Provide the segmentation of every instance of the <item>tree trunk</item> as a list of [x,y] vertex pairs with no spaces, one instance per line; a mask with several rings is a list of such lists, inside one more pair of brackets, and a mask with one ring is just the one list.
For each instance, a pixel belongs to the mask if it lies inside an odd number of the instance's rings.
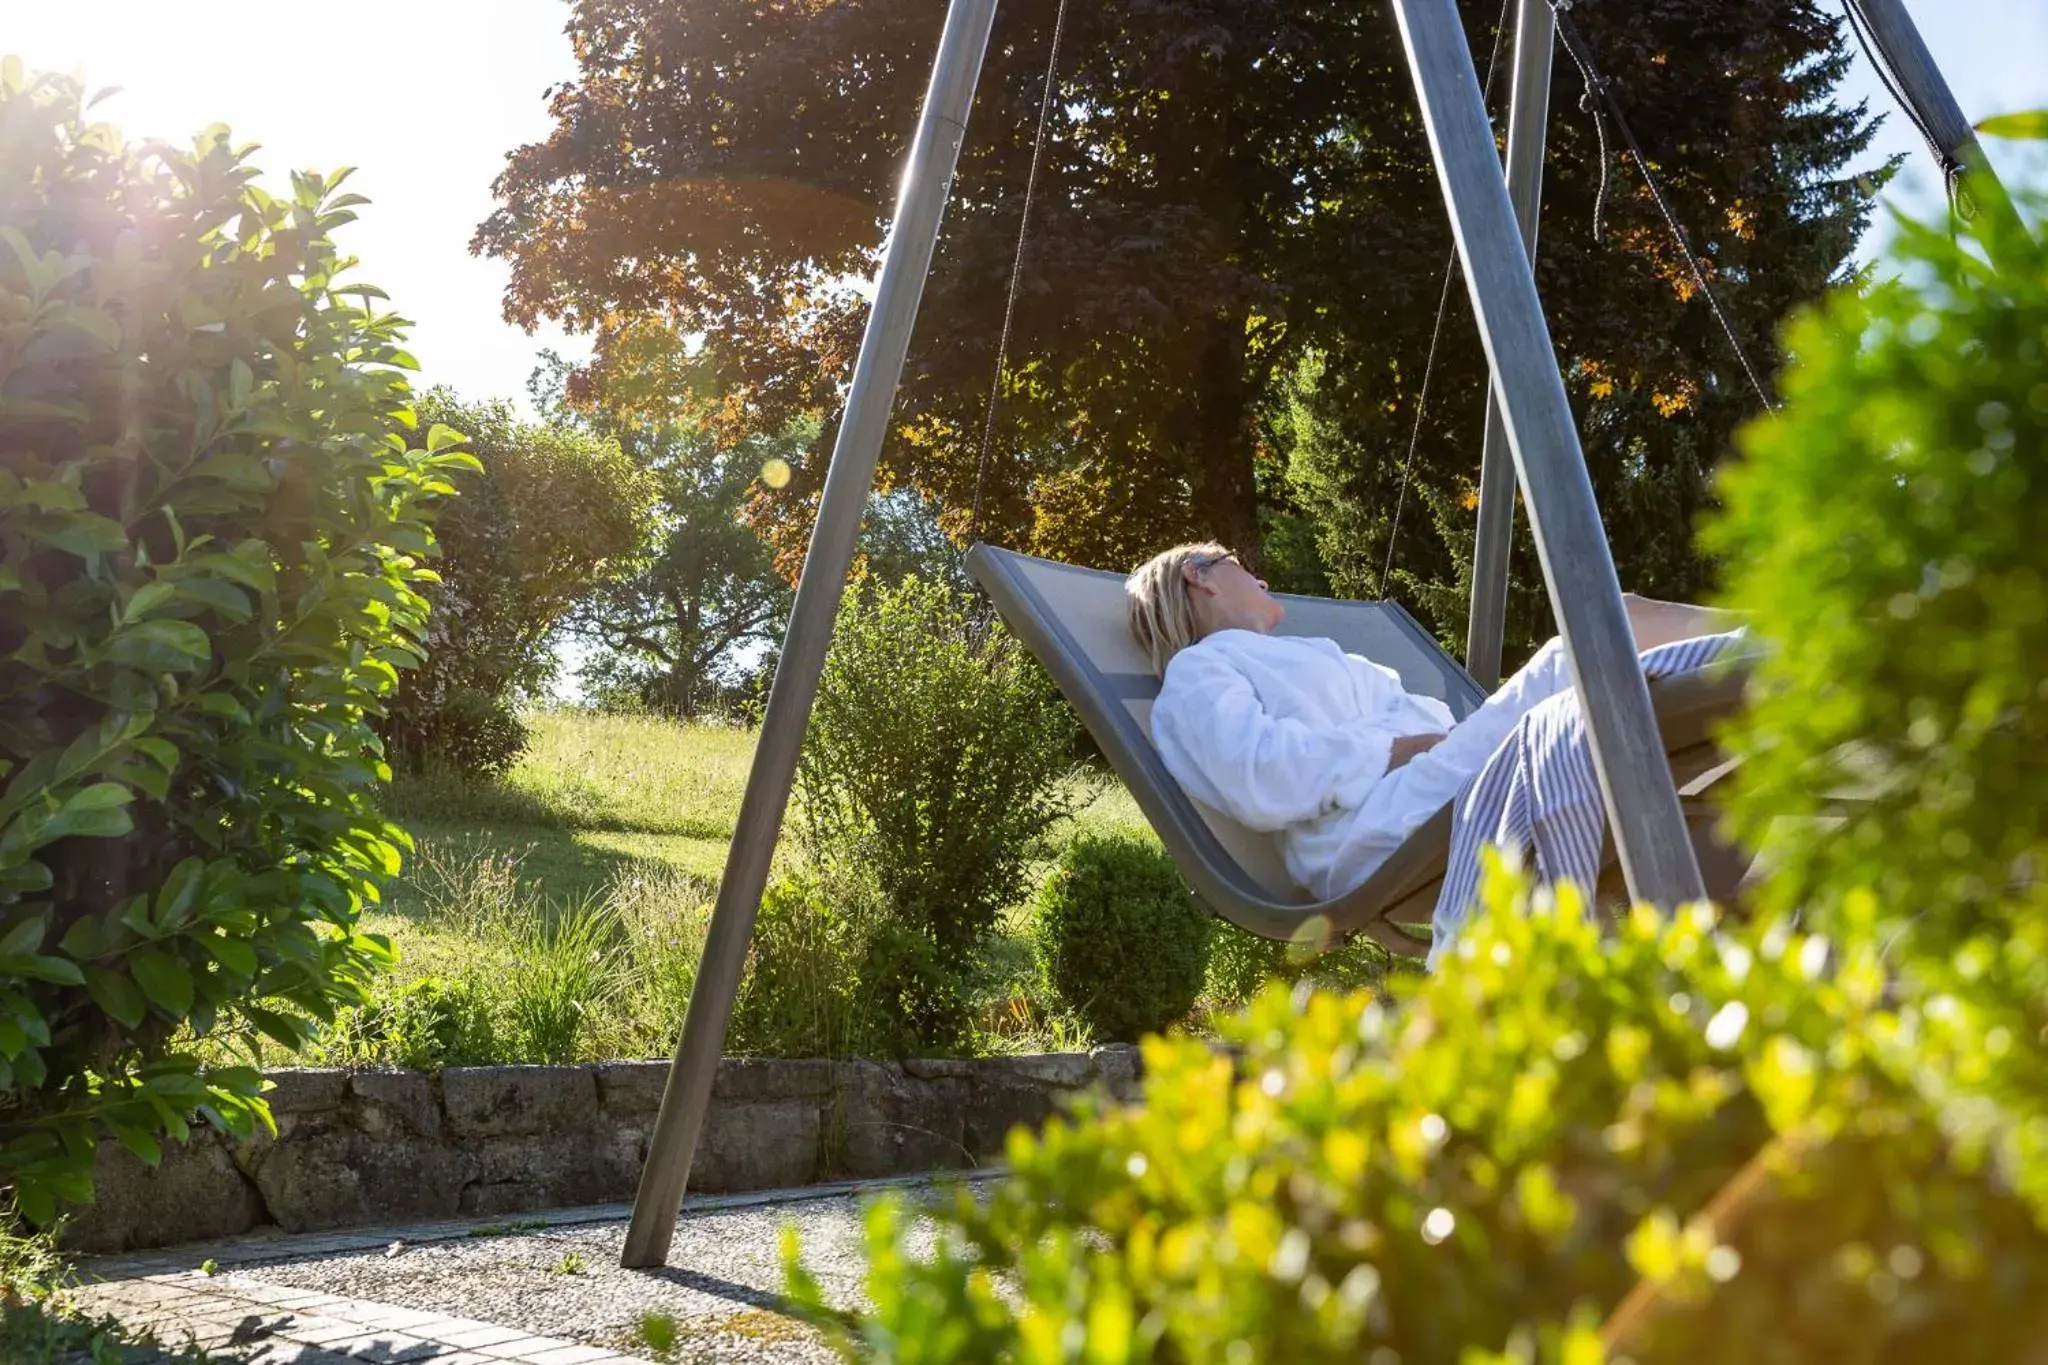
[[1246,318],[1234,313],[1212,320],[1198,359],[1200,397],[1191,414],[1187,451],[1191,468],[1198,472],[1197,507],[1213,537],[1237,552],[1241,561],[1256,574],[1262,558],[1254,459],[1252,390],[1245,373]]

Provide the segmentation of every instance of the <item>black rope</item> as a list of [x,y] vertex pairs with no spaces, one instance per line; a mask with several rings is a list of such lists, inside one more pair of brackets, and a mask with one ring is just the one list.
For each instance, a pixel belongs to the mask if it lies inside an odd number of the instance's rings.
[[[1389,527],[1386,555],[1375,596],[1384,599],[1393,561],[1405,499],[1425,420],[1428,395],[1457,274],[1458,254],[1454,244],[1447,260],[1429,348],[1415,407],[1415,415],[1397,494],[1396,506]],[[1510,0],[1502,0],[1483,89],[1483,102],[1489,107],[1506,30]]]
[[[1558,22],[1559,35],[1586,80],[1589,93],[1596,95],[1614,120],[1616,128],[1636,164],[1672,238],[1756,394],[1767,410],[1775,411],[1777,405],[1762,380],[1719,297],[1713,289],[1632,128],[1607,78],[1600,72],[1583,35],[1569,16],[1570,0],[1551,0]],[[1604,182],[1605,141],[1602,137]]]
[[[1580,108],[1591,116],[1598,145],[1598,176],[1593,216],[1593,238],[1597,243],[1604,238],[1605,207],[1609,192],[1609,174],[1612,158],[1607,135],[1606,118],[1596,92],[1602,81],[1599,74],[1577,47],[1568,40],[1563,45],[1580,73],[1583,85]],[[1569,7],[1569,0],[1551,0],[1561,24],[1564,17],[1563,10]]]
[[1867,61],[1892,99],[1922,139],[1940,168],[1952,211],[1966,220],[1975,215],[1975,207],[1964,186],[1964,165],[1936,137],[1930,124],[1906,90],[1890,60],[1871,30],[1859,0],[1844,0],[1844,11]]
[[1058,59],[1068,0],[1060,0],[1052,33],[1040,111],[1014,253],[995,368],[986,409],[969,530],[970,541],[980,537],[984,490],[1000,393],[1016,307],[1031,210],[1049,126],[1049,116],[1057,86]]

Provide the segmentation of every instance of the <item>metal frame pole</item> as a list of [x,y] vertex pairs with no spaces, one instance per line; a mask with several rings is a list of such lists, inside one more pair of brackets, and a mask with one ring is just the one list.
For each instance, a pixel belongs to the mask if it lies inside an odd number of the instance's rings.
[[1594,760],[1629,890],[1635,898],[1669,908],[1704,896],[1704,887],[1639,662],[1611,554],[1538,294],[1499,161],[1497,149],[1454,0],[1394,0],[1402,35],[1547,585],[1590,733]]
[[[1489,384],[1485,425],[1466,650],[1466,670],[1484,687],[1491,691],[1500,681],[1516,492],[1514,470],[1498,400]],[[1520,0],[1515,41],[1515,62],[1506,153],[1506,183],[1530,262],[1536,260],[1556,22],[1549,0]]]
[[753,761],[685,1022],[649,1146],[621,1259],[628,1269],[665,1263],[683,1197],[809,718],[929,268],[995,13],[996,0],[951,0],[919,123],[900,188],[876,290]]
[[1949,157],[1978,176],[1971,186],[1977,193],[1976,211],[1993,214],[2017,226],[2019,215],[1986,156],[1971,125],[1934,60],[1902,0],[1855,0],[1872,38],[1932,138]]
[[1873,37],[1907,97],[1913,102],[1928,125],[1928,130],[1944,151],[1966,166],[1988,172],[1990,168],[1975,133],[1921,37],[1902,0],[1856,0]]

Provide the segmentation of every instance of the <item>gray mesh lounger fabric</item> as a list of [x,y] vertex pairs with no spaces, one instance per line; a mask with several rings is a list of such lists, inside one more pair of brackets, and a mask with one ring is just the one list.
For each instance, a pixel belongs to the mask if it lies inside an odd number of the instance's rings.
[[[1080,568],[976,544],[966,562],[1003,617],[1072,703],[1197,895],[1215,912],[1257,934],[1286,939],[1313,919],[1325,920],[1328,932],[1362,931],[1400,954],[1426,952],[1428,935],[1392,920],[1396,912],[1427,921],[1446,860],[1452,811],[1446,805],[1364,884],[1337,900],[1315,902],[1287,876],[1275,837],[1252,831],[1190,799],[1166,769],[1150,738],[1149,712],[1160,685],[1127,628],[1123,574]],[[1439,698],[1461,719],[1487,695],[1399,604],[1284,596],[1286,633],[1325,637],[1397,671],[1410,691]],[[1739,700],[1743,674],[1737,671],[1660,680],[1651,687],[1676,777],[1682,784],[1718,776],[1707,727]]]

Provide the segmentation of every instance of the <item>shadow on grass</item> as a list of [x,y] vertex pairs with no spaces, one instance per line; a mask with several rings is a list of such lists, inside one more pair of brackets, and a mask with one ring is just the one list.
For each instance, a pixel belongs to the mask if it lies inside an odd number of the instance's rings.
[[650,818],[617,811],[609,794],[589,784],[556,782],[555,790],[547,795],[503,782],[488,782],[446,774],[403,775],[390,788],[383,803],[385,814],[402,826],[498,825],[725,840],[731,838],[733,819],[690,815]]
[[507,863],[520,888],[557,904],[572,904],[594,897],[654,864],[675,868],[708,890],[715,885],[717,867],[724,850],[722,841],[686,851],[700,856],[681,859],[666,839],[656,839],[643,849],[594,840],[573,829],[533,824],[497,825],[489,828],[416,822],[409,826],[418,848],[407,860],[405,877],[387,890],[384,911],[410,918],[425,917],[433,900],[444,899],[457,888],[440,884],[469,874],[477,860],[491,858]]

